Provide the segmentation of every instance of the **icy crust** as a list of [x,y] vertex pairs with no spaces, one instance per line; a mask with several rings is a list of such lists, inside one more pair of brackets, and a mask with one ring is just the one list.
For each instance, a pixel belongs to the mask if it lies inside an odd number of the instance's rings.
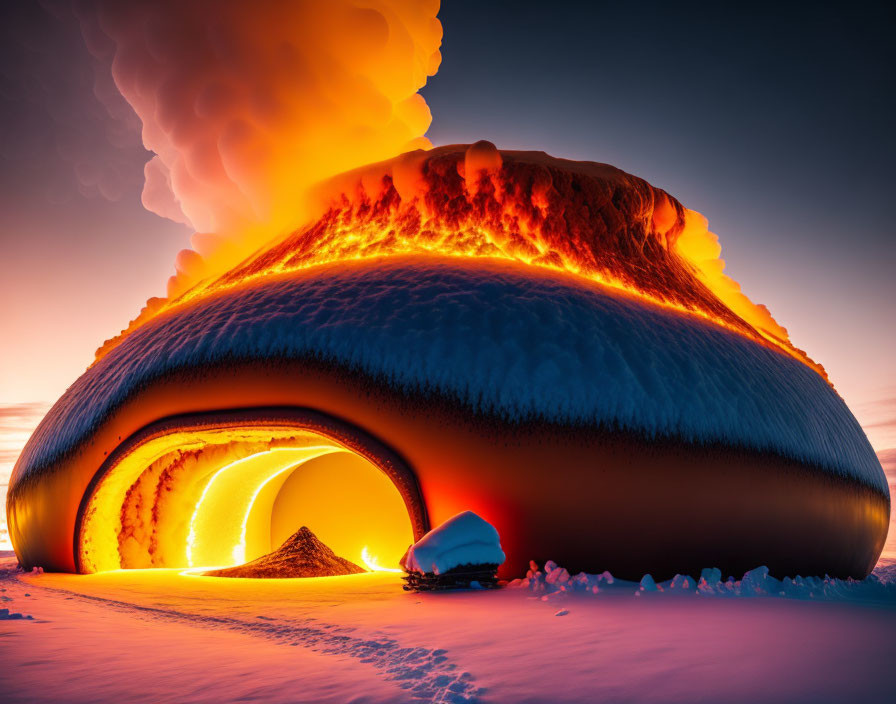
[[529,590],[548,602],[572,593],[595,594],[632,594],[642,596],[657,594],[717,597],[775,597],[804,600],[889,602],[896,603],[896,582],[876,570],[864,580],[840,579],[828,577],[800,577],[777,579],[770,575],[768,567],[762,566],[746,572],[740,580],[732,577],[723,580],[721,571],[717,568],[704,568],[699,578],[677,574],[673,579],[658,583],[648,573],[638,582],[615,579],[608,571],[598,574],[579,573],[574,576],[551,560],[541,570],[533,561],[525,578],[514,580],[507,585],[512,588]]
[[172,311],[144,326],[80,377],[51,409],[24,450],[12,478],[11,488],[26,475],[37,473],[83,442],[113,409],[157,378],[172,372],[235,359],[260,361],[312,357],[354,369],[413,394],[437,393],[466,404],[473,412],[494,414],[511,421],[541,419],[556,423],[606,425],[654,437],[680,438],[687,442],[718,443],[778,453],[860,482],[888,495],[885,475],[862,430],[842,400],[817,373],[795,360],[714,325],[557,275],[540,275],[516,266],[442,260],[405,259],[325,265],[303,273],[277,277]]
[[439,575],[457,567],[465,565],[501,565],[505,560],[505,555],[501,548],[498,532],[492,525],[471,511],[466,511],[456,515],[428,533],[409,549],[404,561],[405,568],[409,571]]

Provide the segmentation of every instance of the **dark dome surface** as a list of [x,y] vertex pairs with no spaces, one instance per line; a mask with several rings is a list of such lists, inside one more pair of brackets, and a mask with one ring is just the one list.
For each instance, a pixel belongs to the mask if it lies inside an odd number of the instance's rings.
[[[817,373],[795,359],[719,327],[568,276],[501,261],[400,257],[377,261],[342,262],[264,279],[172,310],[139,328],[76,381],[45,418],[22,454],[11,480],[8,503],[13,540],[24,563],[66,569],[72,565],[50,563],[65,550],[45,546],[54,541],[73,545],[73,518],[98,464],[96,459],[151,420],[193,411],[291,405],[312,407],[365,429],[405,458],[417,475],[433,524],[469,507],[499,527],[511,574],[532,558],[564,560],[570,567],[628,573],[684,571],[719,563],[722,550],[733,570],[768,562],[772,569],[859,576],[871,569],[886,535],[889,495],[883,471],[861,429],[841,399]],[[56,513],[28,510],[34,502],[69,502]],[[761,517],[755,530],[723,524]],[[556,459],[547,467],[544,452]]]

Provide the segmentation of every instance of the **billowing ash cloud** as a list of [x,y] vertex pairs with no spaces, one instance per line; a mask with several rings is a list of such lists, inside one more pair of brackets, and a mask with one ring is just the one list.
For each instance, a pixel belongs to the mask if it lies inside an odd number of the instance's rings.
[[269,239],[300,224],[307,215],[306,189],[324,177],[428,144],[423,136],[432,118],[418,91],[439,67],[441,34],[437,1],[403,0],[311,0],[246,2],[242,0],[143,1],[89,0],[77,6],[84,36],[94,55],[110,62],[114,82],[142,121],[144,146],[157,155],[146,167],[143,204],[158,214],[190,225],[198,232],[215,234],[193,238],[193,247],[203,256],[200,265],[189,255],[190,266],[168,289],[175,295],[199,276],[222,270]]

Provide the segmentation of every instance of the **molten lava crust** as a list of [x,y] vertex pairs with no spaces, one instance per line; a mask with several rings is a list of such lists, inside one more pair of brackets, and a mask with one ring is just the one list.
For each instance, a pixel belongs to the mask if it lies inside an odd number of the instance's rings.
[[[711,564],[735,575],[764,563],[775,573],[865,577],[876,562],[885,541],[890,506],[886,478],[858,423],[812,362],[782,338],[732,312],[670,247],[685,218],[681,206],[641,180],[504,152],[496,163],[486,144],[435,151],[419,172],[416,233],[390,236],[417,245],[342,256],[285,265],[284,251],[304,251],[295,238],[329,242],[334,229],[350,229],[341,212],[366,210],[358,231],[402,209],[394,169],[376,194],[329,211],[321,221],[180,302],[172,304],[113,343],[56,404],[28,443],[12,477],[7,504],[11,536],[21,563],[74,572],[137,565],[129,555],[139,553],[147,566],[186,566],[182,543],[193,538],[182,511],[161,508],[162,496],[181,493],[185,507],[205,501],[209,479],[162,482],[161,476],[214,476],[225,437],[232,456],[249,457],[258,446],[355,451],[386,473],[401,494],[415,536],[463,510],[473,510],[497,527],[507,559],[501,576],[521,575],[529,560],[553,559],[572,570],[609,571],[626,578],[694,573]],[[449,182],[448,199],[502,203],[509,191],[547,215],[554,239],[583,225],[557,216],[558,181],[571,193],[601,190],[601,201],[577,201],[566,213],[589,211],[605,232],[635,232],[641,251],[619,235],[602,260],[599,237],[587,245],[596,264],[585,269],[528,261],[503,249],[465,256],[443,250],[420,213],[457,213],[464,208],[433,200],[435,178]],[[479,164],[474,191],[454,176]],[[494,244],[503,209],[482,225]],[[245,521],[239,556],[253,557]],[[567,244],[556,261],[581,251],[582,243]],[[607,226],[606,204],[612,204],[619,220]]]

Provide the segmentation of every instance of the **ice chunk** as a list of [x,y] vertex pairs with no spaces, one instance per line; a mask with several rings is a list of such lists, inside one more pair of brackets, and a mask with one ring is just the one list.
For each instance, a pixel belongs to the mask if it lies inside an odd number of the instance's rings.
[[560,585],[565,584],[570,581],[570,576],[568,572],[565,568],[559,567],[552,560],[545,564],[545,581],[550,584],[555,584]]
[[674,589],[682,591],[689,591],[695,588],[694,580],[687,576],[679,574],[676,574],[670,583],[670,589]]
[[501,547],[497,530],[489,523],[471,511],[466,511],[456,515],[428,533],[410,548],[405,559],[406,570],[439,575],[461,565],[500,565],[505,561],[505,555]]
[[721,581],[721,570],[717,568],[703,568],[697,587],[699,592],[704,592],[714,587]]
[[741,591],[743,595],[766,595],[774,592],[776,585],[774,579],[769,577],[769,568],[765,566],[761,566],[745,573],[741,583]]
[[643,591],[656,591],[657,589],[656,583],[650,574],[645,574],[640,583],[640,589]]
[[661,591],[662,589],[658,587],[653,578],[651,574],[645,574],[642,578],[639,585],[639,592],[652,592]]

